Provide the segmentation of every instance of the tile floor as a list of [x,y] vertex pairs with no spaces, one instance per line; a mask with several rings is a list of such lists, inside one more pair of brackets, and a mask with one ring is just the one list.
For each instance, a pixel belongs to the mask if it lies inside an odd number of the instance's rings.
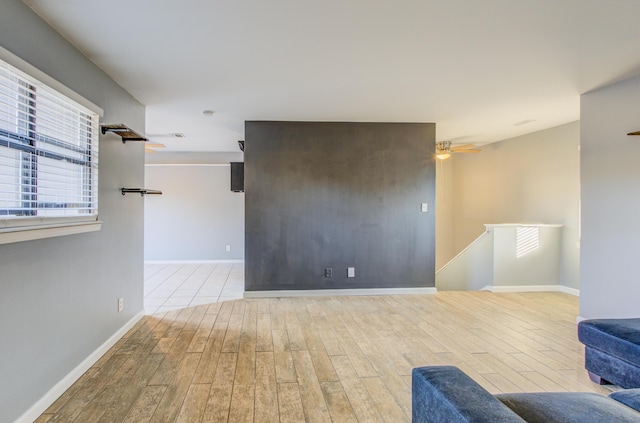
[[144,300],[145,314],[151,314],[203,304],[219,302],[243,298],[244,288],[244,263],[194,263],[192,264],[145,264],[144,273]]

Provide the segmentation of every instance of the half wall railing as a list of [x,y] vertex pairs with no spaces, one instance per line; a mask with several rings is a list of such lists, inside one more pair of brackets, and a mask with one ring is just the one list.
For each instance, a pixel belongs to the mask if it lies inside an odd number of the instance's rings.
[[466,248],[436,272],[436,288],[441,291],[464,290],[488,290],[498,292],[531,291],[558,291],[560,286],[560,264],[562,225],[538,224],[486,224],[484,232]]

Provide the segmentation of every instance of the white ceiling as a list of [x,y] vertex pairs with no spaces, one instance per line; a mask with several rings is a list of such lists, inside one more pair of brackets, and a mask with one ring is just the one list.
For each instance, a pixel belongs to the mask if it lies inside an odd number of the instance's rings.
[[[237,140],[244,139],[244,120],[364,121],[381,122],[436,122],[438,140],[452,140],[456,143],[489,143],[579,119],[579,94],[640,73],[640,0],[129,0],[23,0],[87,56],[147,107],[146,130],[152,141],[165,143],[170,151],[238,151]],[[160,136],[180,132],[186,138],[176,139]],[[211,118],[201,115],[206,108],[216,112]]]

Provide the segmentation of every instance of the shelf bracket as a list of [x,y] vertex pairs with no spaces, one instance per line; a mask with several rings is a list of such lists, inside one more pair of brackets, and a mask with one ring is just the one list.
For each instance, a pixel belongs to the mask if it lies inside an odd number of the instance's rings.
[[130,128],[123,124],[105,124],[101,126],[101,130],[102,134],[106,134],[107,132],[111,132],[121,136],[123,144],[129,141],[142,141],[146,142],[148,139],[139,134]]
[[145,195],[162,195],[162,191],[158,190],[154,190],[139,188],[121,188],[121,192],[123,196],[128,193],[139,193],[142,197]]

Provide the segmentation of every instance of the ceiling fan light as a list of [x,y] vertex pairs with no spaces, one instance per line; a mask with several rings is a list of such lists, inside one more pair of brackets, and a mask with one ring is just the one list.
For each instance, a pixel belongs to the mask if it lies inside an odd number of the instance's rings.
[[438,159],[443,160],[447,159],[452,155],[447,151],[441,151],[437,153],[436,156]]

